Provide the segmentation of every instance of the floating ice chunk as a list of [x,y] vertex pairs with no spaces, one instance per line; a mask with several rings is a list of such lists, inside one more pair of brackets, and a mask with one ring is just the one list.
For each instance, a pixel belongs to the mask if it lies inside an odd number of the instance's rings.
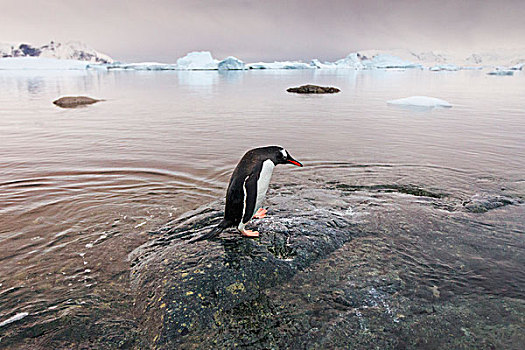
[[507,76],[512,76],[514,73],[514,71],[503,67],[496,67],[495,70],[492,71],[487,73],[488,75]]
[[235,57],[231,56],[230,56],[225,59],[219,62],[218,65],[218,69],[221,70],[244,70],[245,68],[245,63]]
[[219,61],[215,60],[212,56],[210,52],[206,51],[199,52],[190,52],[185,56],[177,60],[177,69],[184,70],[217,70]]
[[387,101],[388,104],[392,105],[409,106],[431,108],[440,107],[444,107],[449,108],[453,106],[450,103],[444,100],[436,98],[423,96],[414,96],[410,97]]
[[88,68],[90,62],[84,61],[49,58],[33,57],[16,57],[14,58],[0,58],[0,70],[84,70]]
[[403,68],[419,68],[423,67],[419,64],[404,60],[399,57],[387,54],[378,54],[371,59],[367,59],[362,61],[362,63],[366,68],[371,69],[382,69]]
[[27,312],[21,312],[23,313],[18,313],[15,315],[1,322],[0,323],[0,327],[2,327],[6,325],[20,320],[29,315],[29,313]]
[[276,61],[271,63],[261,62],[252,63],[248,64],[248,69],[315,69],[316,67],[304,62],[296,61]]
[[453,64],[444,64],[442,65],[437,65],[430,68],[430,71],[457,71],[461,68]]
[[[178,68],[175,65],[155,62],[143,62],[139,63],[129,63],[131,64],[115,63],[101,66],[111,70],[134,70],[147,71],[170,70],[174,70]],[[90,65],[90,68],[98,68],[94,65]]]

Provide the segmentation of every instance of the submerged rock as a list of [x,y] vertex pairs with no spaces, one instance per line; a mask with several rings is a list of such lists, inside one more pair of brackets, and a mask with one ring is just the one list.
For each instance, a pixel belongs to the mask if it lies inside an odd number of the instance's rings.
[[508,205],[512,205],[519,204],[518,200],[504,196],[498,195],[478,194],[463,203],[464,208],[468,211],[474,213],[483,213],[493,209],[503,207]]
[[67,97],[62,97],[54,101],[53,100],[53,104],[63,108],[75,108],[81,106],[93,104],[103,100],[94,99],[89,97],[83,96],[65,96]]
[[319,94],[332,93],[336,93],[340,92],[340,89],[333,87],[323,87],[315,85],[302,85],[304,86],[289,88],[288,87],[287,92],[297,93],[310,94]]

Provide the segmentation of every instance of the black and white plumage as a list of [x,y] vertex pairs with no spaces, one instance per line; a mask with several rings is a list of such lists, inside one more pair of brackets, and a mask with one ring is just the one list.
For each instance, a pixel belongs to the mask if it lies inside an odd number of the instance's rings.
[[[236,227],[244,236],[253,237],[258,237],[258,232],[245,229],[246,224],[251,220],[261,207],[265,197],[274,168],[277,164],[291,164],[302,167],[302,164],[293,158],[283,147],[277,146],[268,146],[253,149],[246,152],[239,162],[232,175],[229,184],[226,195],[226,202],[224,218],[220,224],[208,233],[194,240],[197,241],[208,239],[216,236],[229,227]],[[261,209],[261,217],[265,215],[265,210]]]

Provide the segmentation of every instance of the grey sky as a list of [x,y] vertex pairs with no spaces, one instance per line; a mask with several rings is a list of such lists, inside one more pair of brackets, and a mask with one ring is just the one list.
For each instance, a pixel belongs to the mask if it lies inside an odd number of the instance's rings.
[[246,61],[282,59],[337,59],[355,50],[406,48],[421,50],[433,49],[471,52],[484,49],[525,47],[525,1],[517,0],[483,1],[479,0],[445,0],[355,1],[269,0],[265,1],[233,0],[204,1],[200,0],[130,0],[126,1],[112,0],[0,0],[0,42],[24,42],[42,44],[51,40],[60,41],[79,40],[122,61],[155,60],[171,62],[191,50],[210,50],[218,59],[232,54]]

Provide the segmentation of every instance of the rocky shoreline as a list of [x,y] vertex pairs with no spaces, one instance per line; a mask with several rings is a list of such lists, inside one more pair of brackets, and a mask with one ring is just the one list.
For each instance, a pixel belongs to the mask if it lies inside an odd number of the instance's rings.
[[[459,216],[474,215],[459,202],[453,209],[447,195],[412,186],[352,186],[340,183],[330,183],[317,190],[298,185],[287,185],[288,191],[272,192],[269,198],[270,216],[255,223],[261,234],[260,239],[245,239],[233,232],[223,233],[218,239],[190,244],[188,239],[209,229],[221,218],[221,203],[204,206],[174,221],[152,235],[157,237],[130,254],[132,265],[132,287],[136,294],[136,306],[148,343],[158,349],[227,349],[232,348],[269,349],[386,348],[432,349],[439,348],[514,348],[524,340],[521,329],[525,307],[520,289],[498,289],[478,273],[470,274],[452,265],[454,260],[444,255],[434,233],[443,230],[443,217],[436,217],[414,224],[408,221],[405,215],[420,211],[422,206],[439,207],[441,212],[457,212]],[[413,231],[414,237],[434,236],[418,247],[404,246],[415,237],[399,238]],[[403,197],[402,209],[385,207],[384,199]],[[360,191],[370,191],[364,198]],[[455,228],[446,234],[456,235]],[[437,263],[446,257],[450,261]]]

